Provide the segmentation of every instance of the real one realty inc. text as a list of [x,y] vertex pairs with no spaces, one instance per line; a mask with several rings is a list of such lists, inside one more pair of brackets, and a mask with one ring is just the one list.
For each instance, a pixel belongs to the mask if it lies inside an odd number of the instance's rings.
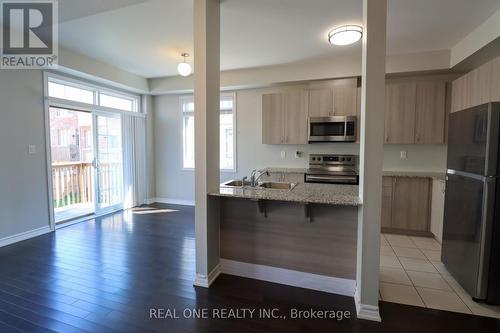
[[152,319],[334,319],[338,321],[351,318],[351,312],[347,310],[332,310],[310,309],[296,309],[292,308],[286,311],[283,311],[277,308],[236,308],[189,308],[179,309],[178,308],[149,308],[149,318]]

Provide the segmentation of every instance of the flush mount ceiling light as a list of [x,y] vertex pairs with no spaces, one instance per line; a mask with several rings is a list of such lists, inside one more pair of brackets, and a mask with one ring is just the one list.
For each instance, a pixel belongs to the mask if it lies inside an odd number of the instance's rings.
[[331,44],[336,45],[347,45],[352,44],[356,42],[362,38],[363,30],[361,26],[353,25],[345,25],[332,30],[328,35],[328,40]]
[[190,64],[186,62],[186,58],[190,56],[189,55],[188,53],[182,53],[181,56],[184,57],[184,61],[181,63],[179,63],[177,69],[178,69],[178,73],[182,76],[188,76],[191,74],[192,70],[191,66]]

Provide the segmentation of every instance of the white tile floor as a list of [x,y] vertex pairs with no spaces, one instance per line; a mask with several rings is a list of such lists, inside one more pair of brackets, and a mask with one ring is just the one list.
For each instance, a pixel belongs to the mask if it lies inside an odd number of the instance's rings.
[[380,298],[385,301],[425,307],[450,311],[500,318],[500,306],[492,306],[474,302],[464,289],[459,285],[449,273],[441,261],[441,246],[434,238],[417,237],[388,234],[381,234],[380,284]]

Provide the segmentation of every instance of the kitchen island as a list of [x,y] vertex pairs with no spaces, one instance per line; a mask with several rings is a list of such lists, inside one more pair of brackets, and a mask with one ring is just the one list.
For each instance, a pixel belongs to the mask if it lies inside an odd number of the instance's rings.
[[357,225],[358,207],[361,203],[358,196],[358,186],[300,183],[290,190],[285,190],[245,187],[222,187],[218,190],[208,195],[219,198],[220,208],[220,254],[223,272],[314,289],[349,295],[353,294],[356,269]]

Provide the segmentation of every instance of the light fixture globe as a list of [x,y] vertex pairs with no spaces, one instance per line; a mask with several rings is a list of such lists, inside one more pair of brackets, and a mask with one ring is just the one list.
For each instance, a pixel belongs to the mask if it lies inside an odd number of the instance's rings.
[[178,69],[178,73],[182,76],[188,76],[191,74],[192,70],[190,64],[186,63],[182,62],[184,63],[179,63],[177,69]]
[[188,53],[182,53],[181,56],[184,57],[184,62],[180,63],[179,63],[177,68],[178,72],[181,76],[188,76],[192,73],[192,69],[190,64],[186,62],[186,57],[190,57]]
[[361,39],[363,34],[363,30],[361,26],[353,25],[345,25],[332,30],[328,35],[328,40],[331,44],[340,46],[345,45],[353,44]]

